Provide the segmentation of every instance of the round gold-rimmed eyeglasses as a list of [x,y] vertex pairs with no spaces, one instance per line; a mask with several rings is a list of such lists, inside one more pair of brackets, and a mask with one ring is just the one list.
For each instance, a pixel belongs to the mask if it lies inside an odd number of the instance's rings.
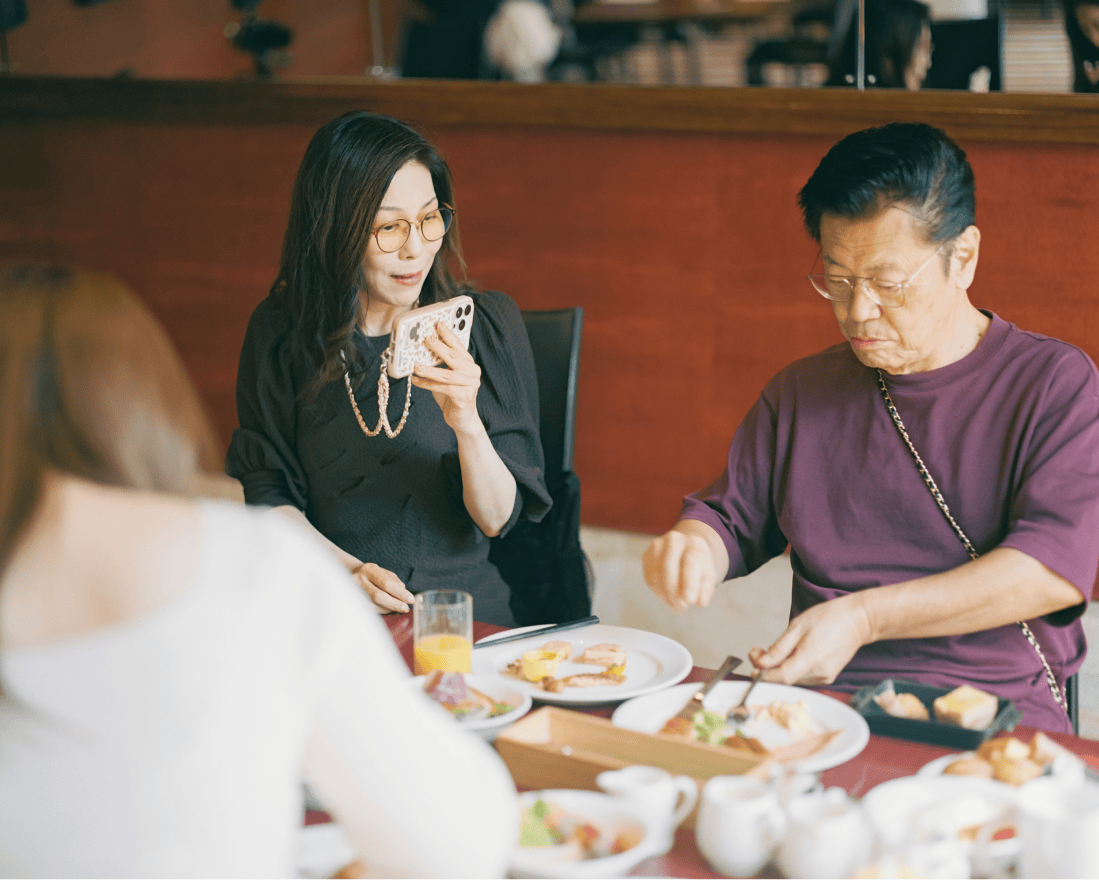
[[[927,260],[906,279],[899,282],[894,282],[880,279],[828,274],[811,274],[807,277],[815,290],[825,298],[835,302],[848,303],[853,299],[856,285],[862,285],[870,299],[882,308],[896,308],[904,305],[906,290],[949,242],[945,242],[929,256]],[[816,260],[820,259],[819,252]]]
[[412,227],[416,226],[420,236],[424,241],[433,242],[440,240],[450,228],[456,211],[448,205],[441,205],[414,223],[404,219],[392,220],[373,229],[372,233],[381,252],[390,253],[400,250],[408,240]]

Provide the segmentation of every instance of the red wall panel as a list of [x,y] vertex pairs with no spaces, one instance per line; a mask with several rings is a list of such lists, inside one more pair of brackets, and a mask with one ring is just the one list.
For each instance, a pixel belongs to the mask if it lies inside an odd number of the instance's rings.
[[[802,231],[795,194],[834,139],[830,136],[618,132],[447,125],[430,129],[454,170],[463,237],[472,278],[512,295],[524,309],[584,305],[586,318],[580,381],[576,468],[583,482],[585,523],[643,531],[660,531],[675,520],[681,495],[707,483],[722,466],[728,439],[768,378],[789,361],[840,340],[829,308],[804,279],[817,250]],[[273,279],[294,174],[314,124],[184,124],[41,120],[0,123],[0,258],[46,258],[115,270],[144,296],[167,323],[226,440],[235,424],[234,388],[236,361],[248,316]],[[1026,328],[1060,337],[1099,355],[1095,300],[1099,250],[1094,245],[1099,149],[1089,145],[976,142],[963,142],[976,169],[982,248],[973,300]]]

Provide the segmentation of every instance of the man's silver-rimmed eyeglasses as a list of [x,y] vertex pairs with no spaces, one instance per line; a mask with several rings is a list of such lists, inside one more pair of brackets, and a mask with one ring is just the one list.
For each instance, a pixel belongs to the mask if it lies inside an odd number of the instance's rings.
[[892,308],[903,306],[906,289],[943,249],[949,242],[943,242],[930,257],[905,280],[896,282],[879,279],[847,276],[832,274],[810,274],[808,278],[815,290],[828,300],[847,304],[853,299],[856,285],[862,284],[871,300],[881,307]]
[[449,229],[456,212],[451,206],[443,205],[423,216],[416,224],[401,218],[379,226],[372,231],[380,250],[386,253],[390,253],[400,250],[407,241],[413,225],[417,226],[420,237],[426,242],[435,242],[442,238]]

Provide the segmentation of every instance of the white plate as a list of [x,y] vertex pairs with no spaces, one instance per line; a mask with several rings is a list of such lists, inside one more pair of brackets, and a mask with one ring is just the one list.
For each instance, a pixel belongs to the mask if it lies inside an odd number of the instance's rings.
[[[793,764],[799,772],[814,772],[838,765],[858,755],[869,741],[869,729],[866,720],[857,712],[835,698],[807,689],[764,682],[760,682],[750,695],[749,706],[769,704],[776,701],[791,702],[804,701],[818,724],[825,730],[842,730],[821,752]],[[618,707],[612,715],[612,721],[616,726],[648,733],[659,732],[667,720],[676,714],[699,687],[696,682],[670,688],[659,693],[633,699]],[[704,708],[724,714],[738,703],[748,685],[748,681],[724,681],[718,683],[703,700]],[[791,735],[784,729],[769,723],[753,729],[750,722],[739,727],[757,738],[767,747],[778,747],[793,741]],[[733,724],[727,730],[733,733]]]
[[1009,817],[1015,801],[1015,791],[1012,787],[987,779],[958,776],[928,776],[914,775],[891,780],[874,787],[862,798],[863,811],[887,844],[899,845],[913,833],[914,823],[919,823],[931,830],[950,834],[961,828],[985,823],[999,817]]
[[[1048,775],[1065,779],[1066,781],[1081,782],[1085,776],[1083,762],[1071,754],[1066,754],[1053,761],[1049,768]],[[923,777],[941,777],[945,768],[955,761],[974,757],[978,754],[974,750],[961,753],[954,753],[942,756],[927,763],[917,771],[917,775]],[[991,779],[989,781],[1015,791],[1017,787],[999,780]]]
[[[693,667],[693,660],[685,647],[669,638],[642,630],[601,624],[546,635],[533,632],[531,638],[508,643],[495,647],[490,645],[473,651],[472,672],[484,675],[500,675],[536,700],[543,702],[580,705],[615,702],[662,690],[679,682],[688,675]],[[589,646],[605,643],[619,644],[627,652],[626,677],[622,684],[583,688],[569,688],[561,693],[547,692],[533,684],[502,674],[507,666],[523,654],[551,640],[568,641],[572,646],[572,656],[579,656]],[[597,673],[603,671],[601,666],[565,661],[558,665],[557,677],[583,673]]]
[[[498,732],[523,716],[530,710],[532,703],[530,696],[522,691],[518,683],[492,675],[470,675],[466,676],[468,685],[479,690],[496,701],[510,704],[516,707],[509,712],[490,718],[455,718],[456,723],[464,729],[476,732],[491,743]],[[415,688],[427,699],[434,703],[430,696],[423,691],[426,676],[419,676],[412,679]]]

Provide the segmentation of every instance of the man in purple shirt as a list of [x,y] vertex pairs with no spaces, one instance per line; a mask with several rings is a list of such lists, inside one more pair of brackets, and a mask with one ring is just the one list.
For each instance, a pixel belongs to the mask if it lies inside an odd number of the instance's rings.
[[[1066,343],[1022,330],[969,302],[981,237],[974,223],[974,176],[964,153],[944,133],[923,124],[895,124],[850,135],[831,149],[798,196],[808,232],[821,246],[822,273],[809,279],[830,303],[846,342],[793,363],[771,380],[734,435],[724,473],[709,487],[687,498],[678,524],[648,548],[643,561],[648,586],[675,610],[709,603],[720,580],[745,575],[790,546],[794,581],[790,625],[774,644],[749,656],[769,681],[853,688],[892,677],[951,687],[965,682],[1016,702],[1026,724],[1050,730],[1072,730],[1063,705],[1063,683],[1083,662],[1086,646],[1079,618],[1089,601],[1099,559],[1099,374],[1087,354]],[[928,479],[937,486],[947,511],[933,497]],[[945,512],[969,541],[967,549]]]

